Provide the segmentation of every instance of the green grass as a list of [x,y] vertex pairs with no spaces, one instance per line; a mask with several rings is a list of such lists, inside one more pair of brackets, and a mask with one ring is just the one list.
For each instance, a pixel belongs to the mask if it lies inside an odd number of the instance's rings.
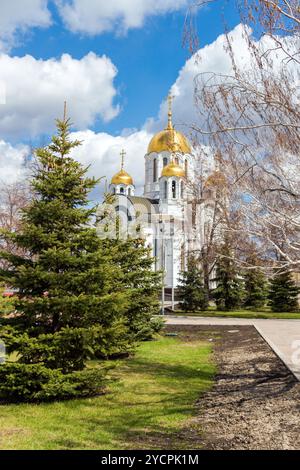
[[109,386],[109,394],[89,399],[35,405],[29,404],[0,406],[0,449],[124,449],[151,448],[155,449],[168,448],[187,448],[190,443],[179,438],[178,431],[187,425],[189,417],[193,416],[195,400],[211,386],[215,369],[211,356],[211,345],[202,341],[193,341],[185,344],[184,339],[164,337],[153,342],[143,343],[139,348],[135,357],[122,361],[112,373],[117,380]]
[[212,317],[234,318],[257,319],[300,319],[300,313],[283,313],[285,312],[276,313],[272,312],[266,308],[260,311],[242,310],[233,311],[225,312],[216,310],[212,308],[208,310],[203,312],[191,312],[175,311],[173,314],[181,316],[189,316]]

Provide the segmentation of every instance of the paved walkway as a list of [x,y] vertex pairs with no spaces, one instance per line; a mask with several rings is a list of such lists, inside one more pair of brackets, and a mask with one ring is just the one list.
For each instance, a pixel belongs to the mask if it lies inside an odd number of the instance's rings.
[[226,325],[230,326],[249,325],[253,325],[274,351],[291,371],[300,382],[300,320],[252,319],[226,318],[190,317],[166,315],[167,324],[184,325]]

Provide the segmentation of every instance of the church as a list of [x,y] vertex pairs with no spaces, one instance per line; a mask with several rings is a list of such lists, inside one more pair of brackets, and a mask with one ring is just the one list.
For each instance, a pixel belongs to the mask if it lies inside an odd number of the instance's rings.
[[187,262],[190,255],[200,249],[204,245],[212,216],[211,203],[213,196],[213,187],[210,183],[219,171],[215,168],[206,179],[205,190],[200,199],[194,192],[198,185],[197,160],[192,147],[187,138],[174,128],[172,112],[172,96],[168,97],[169,106],[168,121],[165,129],[153,136],[145,156],[145,179],[143,197],[135,196],[135,187],[133,179],[125,169],[125,151],[121,152],[122,161],[120,171],[113,176],[109,188],[109,193],[114,195],[114,209],[126,230],[126,235],[134,236],[141,233],[152,253],[155,260],[154,269],[165,273],[165,288],[174,290],[178,286],[181,272],[187,268]]

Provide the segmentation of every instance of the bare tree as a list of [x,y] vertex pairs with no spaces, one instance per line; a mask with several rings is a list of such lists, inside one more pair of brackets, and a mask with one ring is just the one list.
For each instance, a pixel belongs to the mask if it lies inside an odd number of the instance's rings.
[[[1,237],[1,231],[15,232],[19,231],[21,224],[20,211],[25,207],[29,200],[29,192],[28,188],[24,182],[18,182],[13,184],[8,184],[2,183],[0,187],[0,249],[16,254],[20,254],[13,243]],[[0,266],[3,267],[5,262],[0,258]]]
[[[300,4],[299,0],[237,0],[236,4],[239,9],[243,23],[243,35],[249,54],[250,62],[247,68],[241,66],[235,53],[230,34],[226,35],[226,50],[232,61],[232,75],[223,75],[212,73],[202,73],[195,79],[195,97],[198,110],[205,120],[203,126],[193,126],[194,131],[205,137],[213,149],[218,149],[221,155],[221,169],[228,183],[230,195],[231,210],[239,214],[236,224],[229,224],[227,230],[233,233],[242,234],[258,247],[269,266],[281,265],[283,269],[300,270],[300,109],[299,104]],[[261,33],[260,41],[252,38],[251,26]]]

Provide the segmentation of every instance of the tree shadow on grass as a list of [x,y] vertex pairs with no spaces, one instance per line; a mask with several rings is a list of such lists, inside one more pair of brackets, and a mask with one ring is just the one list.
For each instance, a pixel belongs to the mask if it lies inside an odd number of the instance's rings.
[[[144,359],[134,358],[127,363],[128,369],[128,376],[132,374],[141,377],[137,382],[123,381],[124,369],[114,374],[122,380],[113,391],[105,396],[98,398],[99,404],[81,400],[77,402],[82,411],[77,419],[73,417],[73,426],[86,427],[88,437],[87,443],[81,442],[81,448],[96,447],[102,447],[108,442],[116,442],[119,449],[150,448],[172,448],[177,439],[180,426],[192,415],[196,400],[202,392],[208,388],[213,376],[211,364],[199,364],[199,369],[183,364],[173,364]],[[68,439],[56,439],[54,444],[62,446],[65,441],[66,448],[76,448],[76,439],[72,442]],[[85,412],[85,408],[90,408],[95,405],[93,416],[89,416],[89,411]],[[97,405],[100,409],[97,416]],[[112,444],[104,448],[109,448]]]

